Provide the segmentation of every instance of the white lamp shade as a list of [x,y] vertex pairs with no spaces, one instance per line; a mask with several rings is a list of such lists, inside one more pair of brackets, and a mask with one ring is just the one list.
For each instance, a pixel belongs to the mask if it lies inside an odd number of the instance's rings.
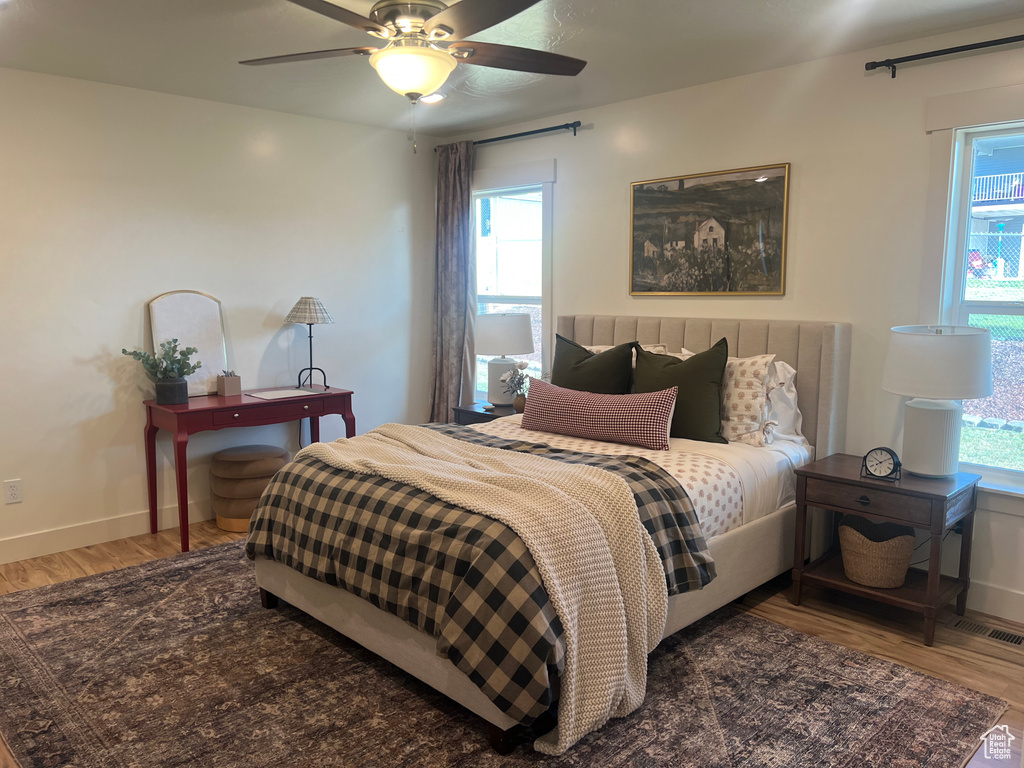
[[370,63],[387,86],[397,93],[414,99],[431,94],[443,85],[457,64],[456,59],[450,54],[428,47],[392,45],[385,48],[371,55]]
[[488,314],[477,316],[475,328],[475,350],[478,355],[494,355],[503,356],[507,355],[530,354],[534,352],[534,346],[530,316],[525,314]]
[[992,394],[991,334],[987,329],[959,326],[900,326],[891,328],[887,355],[882,380],[882,387],[885,391],[904,396],[936,400],[956,400],[986,397]]

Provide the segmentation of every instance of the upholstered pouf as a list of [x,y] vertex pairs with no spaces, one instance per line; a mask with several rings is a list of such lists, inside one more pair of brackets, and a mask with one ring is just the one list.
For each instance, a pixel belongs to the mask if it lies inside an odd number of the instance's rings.
[[249,522],[260,496],[274,474],[289,461],[290,455],[286,450],[275,446],[261,445],[248,445],[225,449],[214,454],[211,464],[211,481],[212,507],[218,527],[226,531],[243,532],[248,530]]

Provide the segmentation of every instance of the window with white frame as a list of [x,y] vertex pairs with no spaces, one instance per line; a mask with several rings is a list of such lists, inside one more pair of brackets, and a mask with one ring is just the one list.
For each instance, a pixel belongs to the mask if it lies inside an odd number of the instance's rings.
[[[474,193],[475,236],[478,314],[519,313],[530,315],[535,349],[533,354],[515,356],[530,363],[526,373],[540,378],[544,367],[545,310],[546,256],[545,188],[549,185],[539,184],[528,186],[485,191]],[[479,394],[487,391],[487,357],[477,356],[476,387]]]
[[952,324],[988,328],[992,333],[993,395],[984,399],[965,401],[960,453],[960,461],[980,466],[1019,472],[1024,471],[1024,265],[1021,255],[1024,232],[1024,123],[1014,127],[961,129],[956,132],[950,216],[951,229],[956,233],[947,250],[945,275],[949,283],[945,313]]

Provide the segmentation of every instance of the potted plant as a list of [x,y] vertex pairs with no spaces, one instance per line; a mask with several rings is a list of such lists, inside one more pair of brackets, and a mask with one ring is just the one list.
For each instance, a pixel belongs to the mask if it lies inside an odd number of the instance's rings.
[[241,388],[240,377],[232,370],[224,370],[221,375],[218,375],[217,386],[217,392],[219,396],[237,396],[241,394]]
[[512,406],[517,413],[521,413],[525,410],[526,400],[526,394],[528,387],[529,378],[525,371],[528,366],[528,361],[519,361],[514,368],[502,375],[500,380],[505,384],[505,390],[507,394],[512,395]]
[[202,366],[202,362],[191,363],[190,358],[199,351],[194,347],[189,347],[179,350],[177,338],[160,344],[160,354],[155,355],[146,351],[130,351],[122,348],[122,354],[129,356],[142,363],[144,371],[156,380],[156,400],[159,405],[175,405],[187,403],[188,398],[188,385],[184,377],[193,373]]

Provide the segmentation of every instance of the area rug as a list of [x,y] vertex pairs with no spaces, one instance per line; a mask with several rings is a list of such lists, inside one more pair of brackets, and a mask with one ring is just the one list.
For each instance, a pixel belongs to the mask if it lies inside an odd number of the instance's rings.
[[727,608],[664,642],[651,657],[649,690],[645,706],[629,717],[613,721],[558,759],[543,757],[524,745],[505,758],[489,750],[482,721],[372,654],[288,607],[265,611],[259,604],[251,566],[236,543],[57,585],[0,597],[0,733],[24,768],[69,766],[96,768],[404,766],[664,766],[810,768],[840,767],[959,768],[1005,707],[1001,701]]

